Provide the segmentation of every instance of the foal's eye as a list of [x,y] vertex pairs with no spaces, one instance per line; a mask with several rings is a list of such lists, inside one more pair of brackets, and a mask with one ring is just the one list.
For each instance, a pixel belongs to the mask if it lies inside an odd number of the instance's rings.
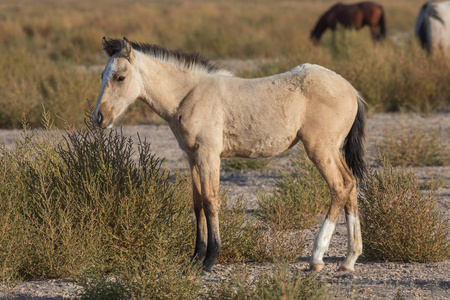
[[119,76],[117,80],[118,81],[124,81],[125,77],[123,76]]

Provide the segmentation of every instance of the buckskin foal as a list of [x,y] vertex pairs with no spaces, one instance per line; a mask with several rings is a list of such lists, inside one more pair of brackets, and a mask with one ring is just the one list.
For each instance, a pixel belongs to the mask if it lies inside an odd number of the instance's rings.
[[327,250],[340,212],[345,209],[348,231],[348,252],[340,270],[353,270],[355,262],[362,250],[362,244],[357,204],[356,177],[363,178],[365,167],[363,139],[365,117],[363,101],[355,90],[345,79],[333,72],[320,66],[307,64],[298,66],[288,72],[264,78],[246,79],[236,77],[199,55],[167,50],[159,46],[132,42],[125,39],[103,39],[103,47],[109,59],[102,75],[101,89],[93,115],[93,122],[102,128],[110,128],[136,99],[146,102],[160,117],[167,121],[180,146],[187,154],[192,175],[194,207],[197,223],[197,232],[194,259],[203,263],[203,269],[209,272],[220,252],[221,245],[218,216],[220,203],[219,195],[220,159],[224,157],[246,157],[253,158],[274,156],[302,141],[308,155],[325,179],[331,192],[331,205],[323,224],[316,238],[310,264],[311,270],[320,271],[323,266],[323,255]]

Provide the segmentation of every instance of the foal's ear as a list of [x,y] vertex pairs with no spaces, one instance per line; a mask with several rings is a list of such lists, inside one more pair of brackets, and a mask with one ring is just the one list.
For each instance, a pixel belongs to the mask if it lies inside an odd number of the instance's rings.
[[123,38],[124,46],[124,53],[126,57],[130,62],[134,59],[135,55],[134,51],[131,44],[126,37]]
[[104,36],[102,42],[104,52],[107,56],[111,57],[116,54],[126,58],[131,62],[134,58],[135,55],[130,42],[125,38],[123,40],[117,39],[106,39]]
[[103,37],[102,42],[103,49],[105,54],[109,57],[113,56],[117,51],[116,47],[114,47],[113,42],[113,40],[107,40],[106,37]]

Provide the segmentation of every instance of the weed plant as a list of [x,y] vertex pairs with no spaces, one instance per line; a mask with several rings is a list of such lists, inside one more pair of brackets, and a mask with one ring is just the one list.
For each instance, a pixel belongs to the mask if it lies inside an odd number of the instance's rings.
[[448,259],[450,254],[450,224],[437,209],[435,196],[432,191],[426,194],[421,191],[414,173],[403,169],[395,170],[387,158],[380,158],[381,164],[380,168],[371,171],[367,178],[366,184],[362,188],[363,197],[359,200],[363,240],[364,256],[369,259],[380,260],[414,262],[434,262]]
[[[198,268],[191,265],[190,256],[194,241],[194,221],[192,215],[190,187],[184,178],[178,178],[176,182],[171,181],[167,172],[160,169],[160,161],[149,153],[149,144],[144,141],[139,142],[137,163],[132,160],[133,151],[132,142],[116,131],[105,132],[94,129],[90,123],[85,130],[69,132],[63,137],[61,133],[53,130],[50,122],[45,122],[45,130],[40,133],[27,131],[12,151],[3,147],[0,158],[2,168],[0,193],[1,198],[0,207],[3,229],[0,233],[0,263],[2,267],[1,280],[53,278],[72,278],[87,273],[103,272],[116,277],[119,283],[124,283],[128,294],[146,299],[148,295],[168,299],[175,295],[196,295]],[[92,287],[94,280],[84,280]]]
[[[8,282],[25,279],[62,278],[76,279],[84,288],[83,298],[98,299],[105,295],[112,298],[131,298],[186,299],[196,298],[198,289],[198,267],[191,264],[191,252],[194,246],[195,222],[193,215],[190,182],[187,177],[179,174],[173,177],[160,168],[161,161],[150,153],[149,144],[145,141],[138,141],[138,159],[134,160],[133,141],[117,130],[108,131],[96,130],[90,120],[84,130],[57,131],[46,111],[43,124],[44,130],[32,131],[25,124],[22,138],[17,140],[15,148],[9,150],[2,144],[0,156],[1,173],[0,206],[2,229],[0,233],[0,264],[2,268],[0,280]],[[257,233],[261,226],[257,220],[247,213],[245,203],[241,198],[231,206],[224,191],[221,195],[220,223],[222,236],[222,251],[218,262],[225,263],[252,260],[273,260],[273,253],[266,251],[266,256],[262,256],[258,247],[262,238]],[[277,248],[271,251],[280,251],[284,248]],[[270,232],[263,237],[272,237]]]
[[404,121],[397,130],[385,128],[383,138],[378,145],[379,151],[395,166],[441,166],[450,164],[450,156],[448,146],[442,139],[443,133],[440,128],[435,128],[427,129],[422,122],[416,123],[408,122]]
[[261,170],[267,167],[271,160],[270,158],[251,159],[241,158],[231,158],[227,159],[223,159],[221,168],[226,171],[232,172],[246,170]]
[[296,262],[299,257],[303,254],[306,246],[305,237],[305,233],[301,231],[294,231],[284,230],[277,228],[270,227],[268,228],[259,228],[256,232],[256,244],[253,256],[254,261],[261,262],[284,263],[291,263]]
[[316,279],[314,273],[304,274],[297,269],[291,271],[285,264],[272,269],[270,273],[268,272],[263,274],[257,279],[250,280],[245,265],[241,273],[236,273],[230,281],[223,282],[217,285],[210,296],[211,299],[309,299],[329,299],[330,295],[327,284]]
[[241,196],[232,206],[229,202],[225,191],[221,191],[221,207],[219,213],[220,228],[222,247],[218,260],[218,263],[222,263],[239,262],[253,259],[255,251],[256,244],[259,238],[257,232],[258,225],[253,215],[247,214],[246,203]]
[[329,197],[328,187],[317,170],[312,163],[308,160],[304,151],[297,151],[291,160],[292,166],[285,169],[281,177],[276,182],[276,186],[272,193],[266,194],[259,194],[257,199],[259,208],[256,214],[261,223],[262,228],[258,232],[258,240],[256,246],[256,251],[254,257],[256,261],[266,261],[287,263],[288,262],[293,262],[303,253],[305,246],[305,235],[303,231],[311,227],[317,222],[318,216],[326,210]]
[[304,151],[298,151],[291,160],[292,166],[286,168],[281,177],[276,181],[274,190],[272,194],[262,194],[258,195],[258,206],[259,204],[258,216],[271,227],[283,230],[303,230],[312,226],[317,220],[318,215],[325,212],[329,199],[329,195],[328,186],[316,168],[308,159]]

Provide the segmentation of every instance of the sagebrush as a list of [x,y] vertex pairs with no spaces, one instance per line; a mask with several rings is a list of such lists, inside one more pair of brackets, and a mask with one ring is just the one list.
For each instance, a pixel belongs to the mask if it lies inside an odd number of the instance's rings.
[[425,166],[442,166],[450,164],[450,158],[449,149],[443,133],[448,131],[449,128],[443,130],[442,128],[427,128],[423,121],[408,121],[404,120],[400,123],[398,128],[384,128],[383,133],[383,137],[377,145],[381,154],[386,158],[395,166],[412,166],[416,167]]
[[450,222],[444,219],[443,214],[436,208],[436,199],[432,190],[426,193],[420,190],[417,179],[414,173],[405,169],[396,170],[386,158],[380,158],[381,166],[377,169],[372,169],[367,178],[366,183],[362,188],[362,196],[359,202],[363,243],[363,256],[373,260],[416,262],[434,262],[448,259],[450,254]]

